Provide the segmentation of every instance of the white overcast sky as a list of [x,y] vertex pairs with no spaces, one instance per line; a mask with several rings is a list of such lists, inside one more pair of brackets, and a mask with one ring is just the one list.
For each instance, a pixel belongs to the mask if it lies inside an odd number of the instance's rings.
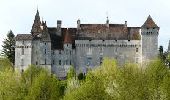
[[15,35],[18,34],[26,34],[30,33],[33,22],[37,7],[38,6],[41,18],[42,18],[47,21],[47,25],[50,27],[54,27],[57,25],[56,23],[58,19],[62,19],[62,26],[65,27],[76,27],[76,20],[79,19],[81,20],[81,23],[105,23],[107,14],[109,17],[110,23],[124,23],[124,21],[128,21],[128,26],[134,26],[134,27],[138,26],[140,27],[145,21],[149,14],[150,14],[156,23],[160,28],[159,41],[159,45],[163,45],[166,50],[167,48],[170,37],[170,0],[0,0],[0,34],[1,36],[0,41],[0,45],[2,45],[2,41],[6,36],[7,32],[11,29],[13,31]]

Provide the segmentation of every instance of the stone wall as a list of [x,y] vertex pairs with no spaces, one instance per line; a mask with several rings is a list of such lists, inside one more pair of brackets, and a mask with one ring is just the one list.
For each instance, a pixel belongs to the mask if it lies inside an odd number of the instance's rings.
[[74,66],[74,61],[72,60],[74,60],[73,56],[74,52],[73,53],[74,49],[73,51],[72,46],[71,44],[64,44],[64,50],[52,50],[52,73],[54,73],[59,77],[66,77],[68,71],[70,67],[70,66]]
[[156,28],[152,29],[154,28],[150,28],[148,29],[141,29],[142,39],[142,55],[144,63],[146,61],[147,61],[151,60],[157,57],[158,53],[158,38],[159,30]]
[[86,72],[88,68],[92,68],[101,64],[102,63],[102,59],[106,57],[113,58],[117,60],[118,64],[123,64],[127,62],[136,63],[141,63],[142,59],[141,58],[141,41],[139,40],[103,40],[75,40],[76,50],[75,48],[76,58],[76,65],[77,71],[83,71],[84,73]]
[[20,71],[24,70],[29,66],[27,65],[31,65],[31,60],[32,46],[32,41],[30,40],[27,40],[23,41],[16,41],[15,52],[15,68],[19,70]]

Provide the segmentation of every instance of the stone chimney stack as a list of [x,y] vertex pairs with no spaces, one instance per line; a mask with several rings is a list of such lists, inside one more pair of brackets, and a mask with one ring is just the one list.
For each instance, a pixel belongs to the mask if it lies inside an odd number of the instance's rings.
[[57,28],[61,28],[62,21],[61,20],[57,20]]
[[106,25],[109,29],[109,18],[107,16]]
[[57,34],[61,36],[61,27],[62,21],[61,20],[57,20]]
[[127,27],[127,21],[125,21],[125,27]]
[[79,31],[80,27],[80,22],[81,24],[80,19],[78,19],[77,22],[77,28]]

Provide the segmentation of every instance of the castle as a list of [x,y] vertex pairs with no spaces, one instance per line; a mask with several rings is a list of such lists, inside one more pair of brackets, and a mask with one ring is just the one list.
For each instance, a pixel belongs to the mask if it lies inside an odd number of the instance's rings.
[[46,21],[40,21],[39,11],[37,10],[34,21],[33,26],[32,24],[31,34],[19,34],[16,36],[15,57],[15,68],[23,72],[29,65],[36,65],[48,68],[51,72],[55,74],[59,77],[66,77],[66,74],[70,66],[74,66],[74,67],[78,73],[81,72],[86,73],[88,69],[90,69],[100,65],[105,57],[113,58],[117,60],[119,64],[123,64],[127,62],[138,63],[140,64],[145,61],[148,61],[155,58],[158,53],[158,40],[159,28],[152,19],[150,14],[147,19],[141,27],[127,27],[127,21],[122,24],[110,24],[108,17],[104,24],[81,24],[81,20],[77,20],[77,28],[62,28],[62,20],[57,20],[57,24],[56,27],[47,27]]

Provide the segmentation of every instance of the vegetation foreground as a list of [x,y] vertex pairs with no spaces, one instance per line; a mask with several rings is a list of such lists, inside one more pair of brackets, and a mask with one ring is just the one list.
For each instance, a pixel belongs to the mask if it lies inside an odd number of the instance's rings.
[[57,79],[55,75],[51,75],[48,71],[40,67],[36,66],[30,66],[26,71],[21,74],[18,72],[14,72],[11,68],[9,61],[5,59],[0,59],[0,100],[170,100],[170,72],[168,67],[160,60],[156,60],[145,66],[140,66],[133,64],[126,64],[123,66],[118,66],[115,60],[111,59],[105,59],[102,65],[95,69],[88,72],[85,77],[81,72],[78,76],[75,76],[73,68],[69,70],[67,80],[61,80]]

